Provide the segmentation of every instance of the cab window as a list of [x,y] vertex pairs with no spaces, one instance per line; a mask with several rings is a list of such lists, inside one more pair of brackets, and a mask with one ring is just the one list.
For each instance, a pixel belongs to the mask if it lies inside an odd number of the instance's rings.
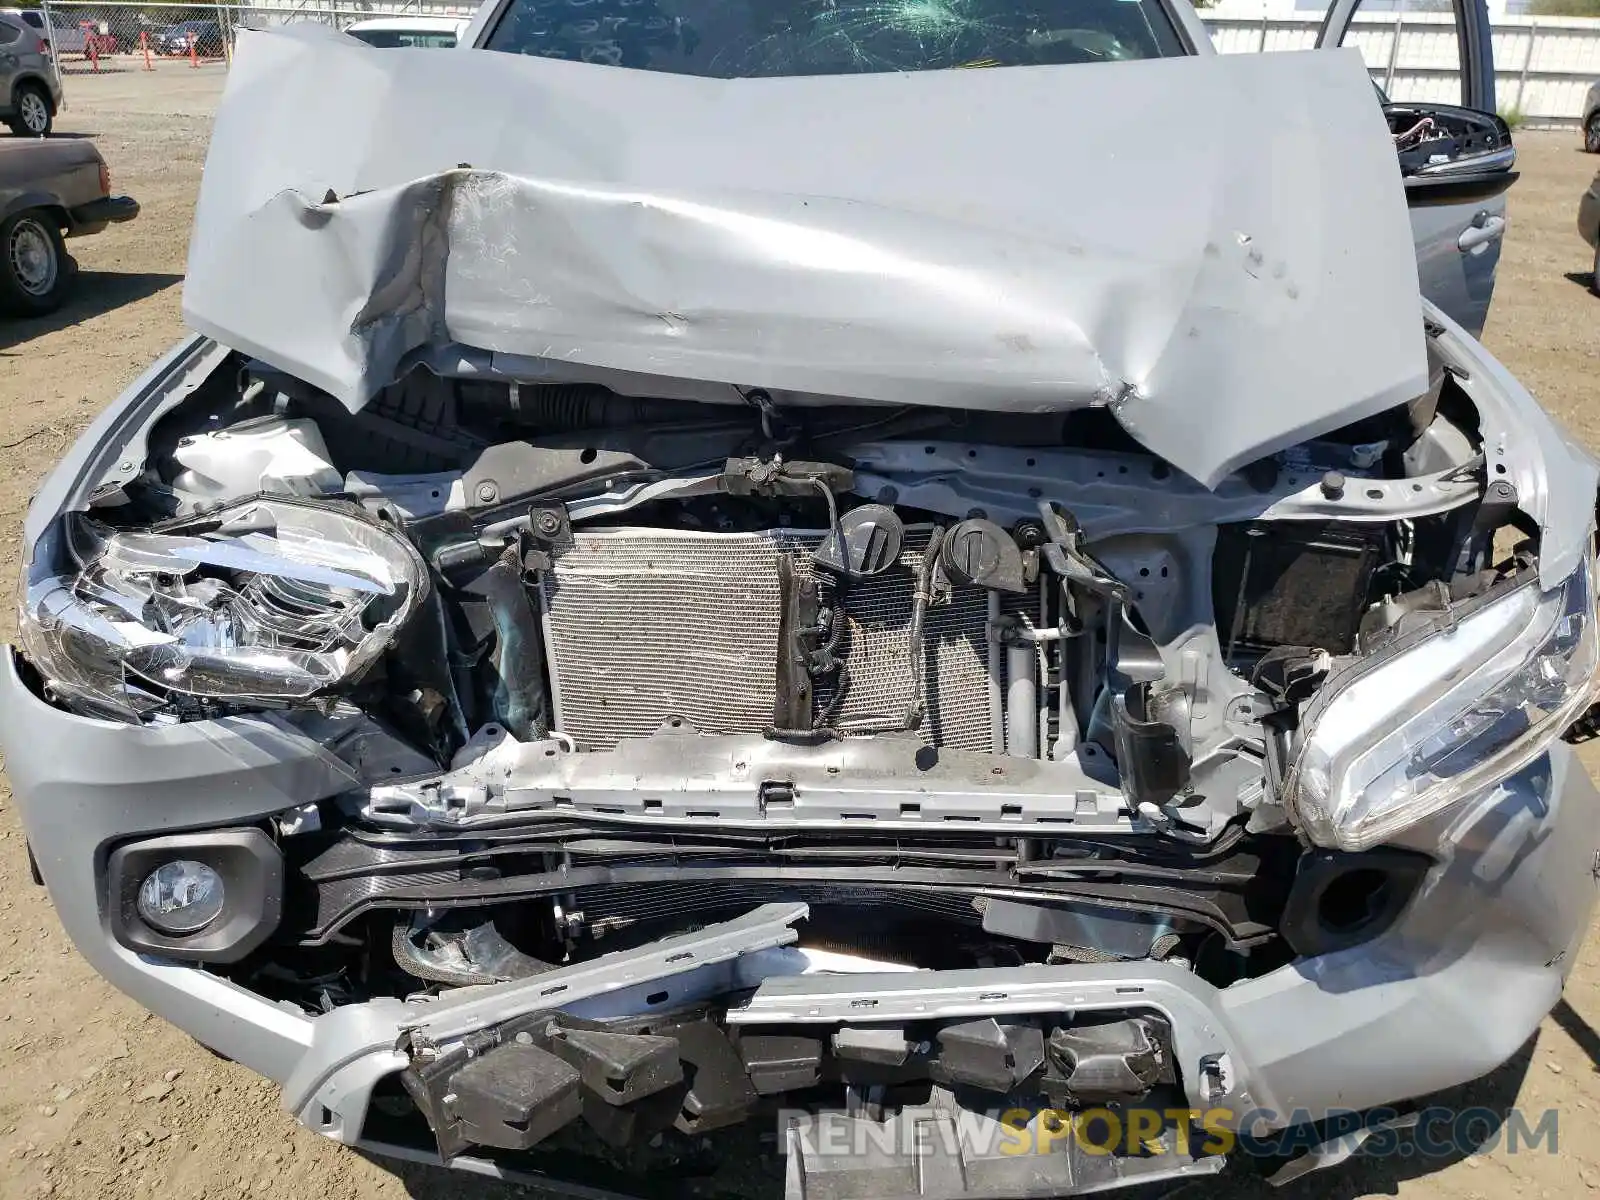
[[1186,51],[1161,0],[607,0],[556,9],[543,0],[510,0],[487,41],[487,49],[717,78],[801,76],[1122,61],[1181,55]]

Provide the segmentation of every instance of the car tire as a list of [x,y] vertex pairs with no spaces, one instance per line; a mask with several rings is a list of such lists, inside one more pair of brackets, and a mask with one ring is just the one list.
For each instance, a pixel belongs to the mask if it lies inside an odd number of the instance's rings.
[[1589,115],[1584,128],[1584,149],[1590,153],[1600,153],[1600,111]]
[[43,209],[29,209],[0,223],[0,311],[15,316],[39,316],[53,311],[65,301],[76,271],[76,264],[67,252],[58,219]]
[[48,137],[53,130],[53,112],[49,97],[42,87],[34,83],[25,83],[18,87],[14,99],[14,114],[6,120],[14,136],[28,137]]
[[1597,235],[1597,243],[1592,261],[1592,265],[1590,289],[1593,294],[1600,296],[1600,235]]

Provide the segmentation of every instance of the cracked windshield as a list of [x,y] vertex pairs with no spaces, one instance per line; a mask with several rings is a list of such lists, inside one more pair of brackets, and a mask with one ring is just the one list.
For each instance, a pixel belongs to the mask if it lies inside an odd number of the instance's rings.
[[1161,57],[1183,53],[1176,29],[1155,0],[762,0],[511,0],[488,43],[489,49],[710,77],[791,76],[1104,62]]

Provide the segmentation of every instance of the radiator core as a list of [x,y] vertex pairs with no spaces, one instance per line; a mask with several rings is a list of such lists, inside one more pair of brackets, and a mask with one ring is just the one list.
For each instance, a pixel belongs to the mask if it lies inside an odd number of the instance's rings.
[[[558,728],[592,750],[610,748],[623,738],[649,736],[677,716],[704,734],[758,733],[773,726],[780,620],[779,558],[789,557],[797,579],[818,574],[808,556],[821,534],[783,530],[726,533],[633,528],[576,533],[575,542],[541,577],[539,589]],[[928,610],[921,662],[907,662],[907,636],[916,578],[929,530],[910,529],[898,564],[880,576],[850,584],[843,603],[849,618],[845,642],[850,682],[835,720],[903,715],[911,693],[912,669],[923,672],[927,709],[919,734],[930,745],[992,752],[987,688],[986,593],[962,587]],[[819,686],[817,706],[826,705],[831,693]]]

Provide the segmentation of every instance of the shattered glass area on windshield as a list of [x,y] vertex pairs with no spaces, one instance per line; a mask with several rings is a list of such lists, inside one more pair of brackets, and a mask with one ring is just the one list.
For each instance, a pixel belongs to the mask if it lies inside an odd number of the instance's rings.
[[729,0],[511,0],[487,44],[493,50],[717,78],[795,76],[1121,61],[1173,56],[1184,53],[1174,27],[1156,0],[783,0],[758,4]]

